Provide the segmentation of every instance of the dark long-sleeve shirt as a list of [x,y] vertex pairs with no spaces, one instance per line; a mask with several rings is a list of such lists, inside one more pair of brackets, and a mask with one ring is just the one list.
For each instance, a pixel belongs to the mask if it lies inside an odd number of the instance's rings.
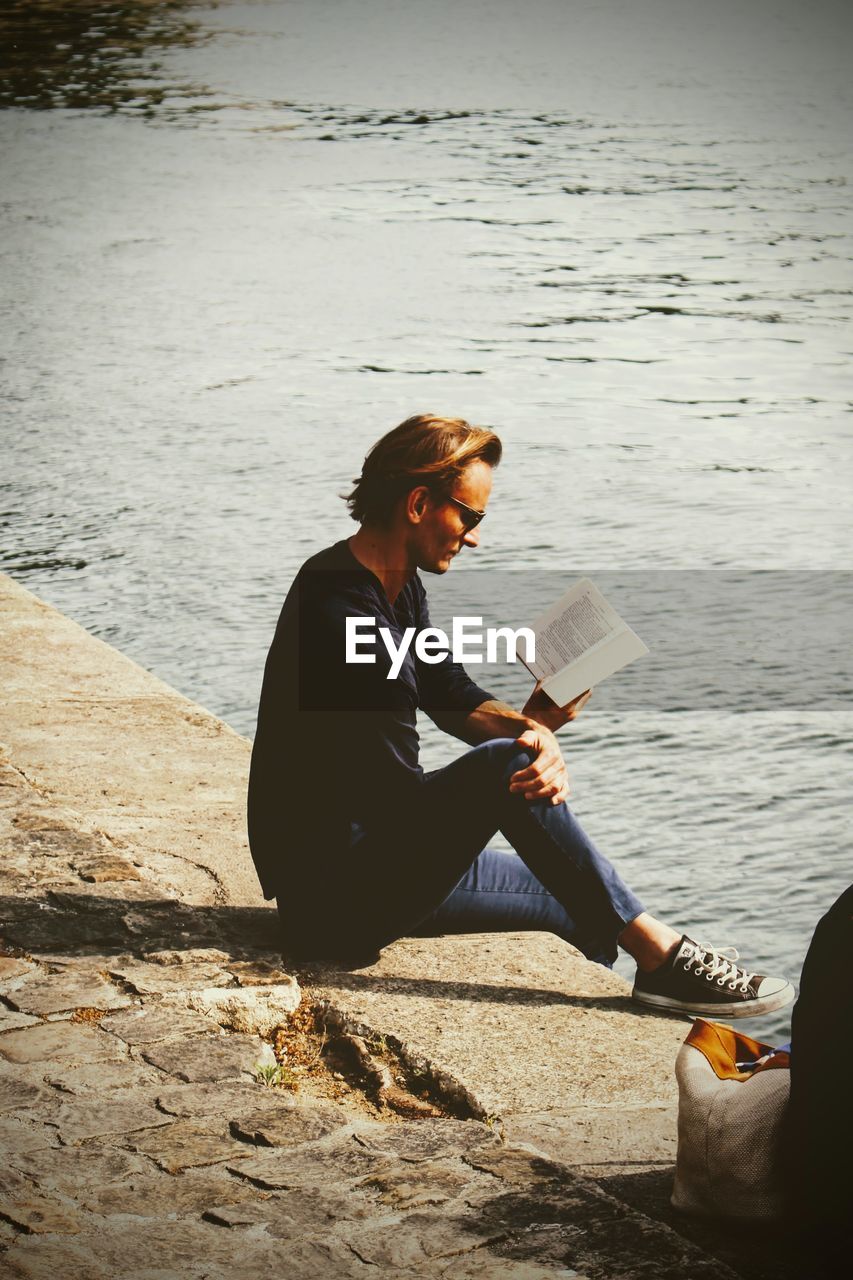
[[[378,823],[395,825],[404,841],[411,800],[422,779],[416,718],[418,707],[439,723],[447,712],[465,716],[493,696],[470,679],[463,667],[447,655],[437,664],[422,663],[411,644],[397,678],[387,679],[392,661],[379,635],[379,626],[389,628],[397,647],[407,626],[420,631],[430,625],[425,589],[416,573],[391,605],[379,579],[355,558],[344,539],[309,559],[300,570],[286,598],[266,663],[250,776],[248,810],[250,848],[266,898],[316,882],[348,848],[354,821],[368,828]],[[372,639],[376,663],[346,664],[346,617],[372,618],[376,626],[364,635]],[[362,636],[360,652],[372,651]]]

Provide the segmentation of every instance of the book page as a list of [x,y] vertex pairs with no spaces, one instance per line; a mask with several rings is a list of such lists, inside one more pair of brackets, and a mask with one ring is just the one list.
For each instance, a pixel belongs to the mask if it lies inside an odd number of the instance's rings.
[[614,634],[565,668],[543,682],[543,690],[558,706],[564,706],[585,691],[592,688],[610,675],[649,652],[643,641],[626,625],[621,631]]
[[536,662],[527,665],[537,679],[547,679],[625,630],[627,626],[590,580],[584,578],[568,591],[531,625],[536,638]]

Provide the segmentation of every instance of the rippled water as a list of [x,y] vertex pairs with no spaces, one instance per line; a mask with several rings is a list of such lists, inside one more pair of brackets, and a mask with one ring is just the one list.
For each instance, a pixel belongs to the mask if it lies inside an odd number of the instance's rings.
[[[833,570],[850,568],[851,261],[849,7],[770,0],[698,6],[670,1],[392,4],[392,0],[204,5],[88,2],[5,7],[2,147],[3,568],[244,732],[251,734],[266,645],[291,574],[308,553],[350,531],[339,498],[375,437],[408,414],[430,408],[494,424],[507,448],[473,567],[624,576],[629,595],[653,571]],[[704,700],[674,707],[613,683],[567,738],[578,811],[655,910],[796,977],[815,920],[851,878],[848,833],[851,712],[844,640],[851,590],[836,572],[829,640],[815,706],[801,678],[790,704],[769,698],[784,623],[753,627],[731,693],[706,645],[696,663]],[[425,763],[445,761],[454,746],[425,725]],[[723,600],[715,621],[724,633],[741,615]],[[809,615],[823,620],[820,589],[807,591]],[[749,698],[749,662],[764,694]],[[784,1017],[752,1028],[783,1034]]]

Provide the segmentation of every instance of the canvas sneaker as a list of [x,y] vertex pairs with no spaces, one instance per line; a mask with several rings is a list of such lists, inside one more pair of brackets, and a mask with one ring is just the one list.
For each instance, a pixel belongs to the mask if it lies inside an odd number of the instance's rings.
[[705,1016],[746,1017],[766,1013],[784,1006],[794,998],[794,989],[786,979],[750,972],[737,964],[738,952],[731,948],[717,949],[694,941],[683,934],[680,944],[662,966],[650,972],[637,971],[632,995],[635,1000],[652,1006]]

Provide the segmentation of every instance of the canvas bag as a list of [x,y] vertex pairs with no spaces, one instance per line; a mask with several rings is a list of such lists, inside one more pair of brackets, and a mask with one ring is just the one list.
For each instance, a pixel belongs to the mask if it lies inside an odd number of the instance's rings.
[[677,1209],[695,1214],[746,1220],[769,1220],[780,1216],[783,1210],[782,1161],[782,1132],[790,1089],[789,1054],[781,1052],[753,1071],[742,1071],[736,1064],[754,1061],[773,1049],[725,1026],[697,1018],[676,1059],[676,1076],[679,1090],[677,1162],[671,1204]]

